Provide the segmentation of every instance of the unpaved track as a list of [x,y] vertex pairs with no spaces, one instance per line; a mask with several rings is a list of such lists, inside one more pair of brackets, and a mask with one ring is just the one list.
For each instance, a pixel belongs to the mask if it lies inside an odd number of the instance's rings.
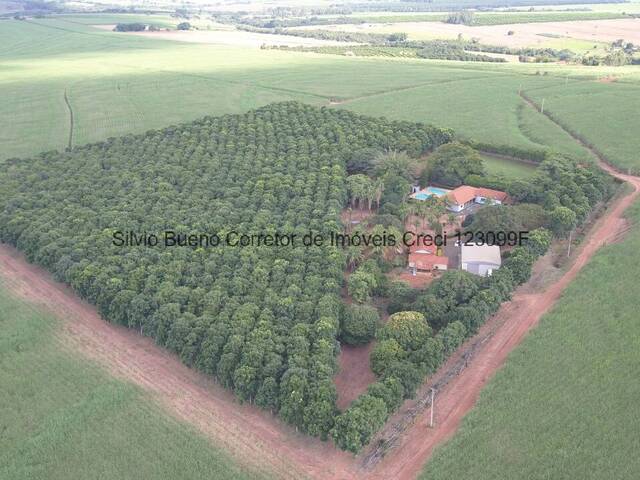
[[114,375],[139,385],[176,417],[193,425],[216,444],[222,446],[241,463],[272,471],[280,478],[350,479],[355,478],[389,479],[411,479],[417,476],[435,446],[451,437],[465,415],[473,406],[482,388],[526,334],[550,308],[581,269],[601,245],[615,240],[626,224],[622,216],[624,211],[640,194],[640,178],[618,173],[604,163],[602,168],[632,185],[634,192],[616,200],[596,223],[584,241],[570,268],[542,293],[515,292],[512,302],[504,304],[489,324],[499,326],[466,369],[438,393],[436,401],[435,428],[425,427],[429,411],[424,412],[402,437],[399,447],[395,448],[369,472],[361,468],[361,458],[354,458],[324,443],[299,434],[270,415],[248,405],[237,405],[231,394],[206,377],[184,366],[178,358],[132,331],[103,321],[92,306],[80,300],[70,289],[55,281],[43,270],[30,264],[13,248],[0,244],[0,281],[15,293],[33,303],[44,305],[63,320],[59,341],[69,347],[78,350],[105,367]]
[[347,454],[339,451],[328,444],[296,432],[266,412],[249,405],[239,405],[230,392],[212,382],[209,378],[183,365],[178,357],[157,346],[150,340],[131,330],[113,325],[101,319],[94,307],[81,300],[68,288],[57,282],[44,270],[28,263],[18,251],[0,243],[0,284],[32,303],[42,305],[64,320],[57,341],[66,348],[76,350],[102,365],[115,376],[138,385],[176,417],[193,425],[216,444],[222,447],[240,463],[252,468],[274,472],[278,478],[300,479],[308,476],[318,478],[352,478],[353,459]]

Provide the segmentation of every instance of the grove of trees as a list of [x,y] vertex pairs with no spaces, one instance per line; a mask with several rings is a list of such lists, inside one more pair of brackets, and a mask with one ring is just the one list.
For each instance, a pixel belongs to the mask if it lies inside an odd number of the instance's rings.
[[[285,102],[267,106],[245,114],[208,117],[187,124],[107,140],[64,152],[50,151],[32,158],[7,160],[0,175],[0,239],[21,249],[30,261],[42,265],[92,303],[106,320],[133,328],[178,354],[185,363],[214,376],[240,399],[278,413],[285,420],[309,434],[325,438],[334,426],[337,413],[334,382],[339,336],[356,344],[372,336],[378,318],[365,306],[344,307],[340,297],[347,252],[328,246],[171,247],[117,246],[112,242],[115,230],[157,234],[168,229],[188,233],[239,232],[249,234],[285,232],[303,235],[310,230],[321,233],[341,231],[340,212],[348,200],[346,163],[354,151],[369,149],[382,152],[397,151],[416,157],[450,139],[450,131],[413,123],[370,118],[345,111]],[[390,407],[398,403],[399,382],[388,380],[359,402],[360,409],[375,417],[370,429],[374,432]],[[371,265],[358,274],[365,283],[379,275]],[[347,426],[357,421],[353,413],[339,420]],[[365,298],[377,286],[367,284],[362,294]],[[393,200],[393,184],[387,188]],[[361,432],[360,443],[368,437]]]

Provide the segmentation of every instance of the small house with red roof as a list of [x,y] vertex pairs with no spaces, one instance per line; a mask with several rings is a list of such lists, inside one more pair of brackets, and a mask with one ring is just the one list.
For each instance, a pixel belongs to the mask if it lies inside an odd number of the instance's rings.
[[501,204],[506,200],[508,196],[506,192],[480,187],[475,187],[463,185],[454,189],[447,193],[447,208],[454,212],[460,212],[473,204],[484,204],[488,203],[497,204]]
[[409,252],[408,261],[408,266],[412,274],[415,275],[419,272],[443,271],[448,269],[448,258],[445,256],[439,255],[428,249],[420,248]]

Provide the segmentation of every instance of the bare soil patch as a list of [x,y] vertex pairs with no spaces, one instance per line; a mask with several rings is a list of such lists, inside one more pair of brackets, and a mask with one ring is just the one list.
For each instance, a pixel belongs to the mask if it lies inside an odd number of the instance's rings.
[[369,355],[374,346],[374,341],[368,344],[359,346],[342,345],[340,354],[338,360],[340,370],[334,379],[338,394],[338,399],[337,404],[339,409],[343,410],[347,408],[360,394],[364,393],[369,385],[377,380],[369,365]]
[[[407,32],[411,38],[416,39],[436,38],[441,39],[455,39],[460,33],[466,41],[476,37],[481,43],[514,47],[536,46],[549,42],[549,36],[542,36],[546,33],[556,37],[566,37],[597,42],[612,42],[621,38],[632,43],[640,43],[640,19],[620,19],[514,24],[483,26],[475,26],[457,25],[438,22],[408,22],[387,24],[373,23],[353,25],[339,25],[323,26],[323,29],[349,31],[390,33],[395,32]],[[312,27],[298,27],[302,29],[312,29]],[[515,32],[511,35],[507,35],[510,31]]]

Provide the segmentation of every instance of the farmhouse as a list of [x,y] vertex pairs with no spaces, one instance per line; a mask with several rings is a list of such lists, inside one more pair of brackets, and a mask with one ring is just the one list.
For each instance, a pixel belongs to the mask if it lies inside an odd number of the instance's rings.
[[462,244],[461,249],[460,261],[461,263],[460,268],[471,273],[482,276],[487,276],[492,274],[493,270],[500,268],[501,264],[501,260],[500,247],[496,245],[486,245],[470,244],[468,245]]
[[505,192],[486,188],[463,185],[447,193],[447,199],[448,209],[455,212],[459,212],[474,204],[484,204],[488,202],[499,204],[503,203],[507,197],[507,193]]
[[408,264],[409,269],[414,276],[419,272],[443,271],[448,269],[448,258],[444,256],[436,254],[429,250],[423,249],[419,249],[409,253]]

